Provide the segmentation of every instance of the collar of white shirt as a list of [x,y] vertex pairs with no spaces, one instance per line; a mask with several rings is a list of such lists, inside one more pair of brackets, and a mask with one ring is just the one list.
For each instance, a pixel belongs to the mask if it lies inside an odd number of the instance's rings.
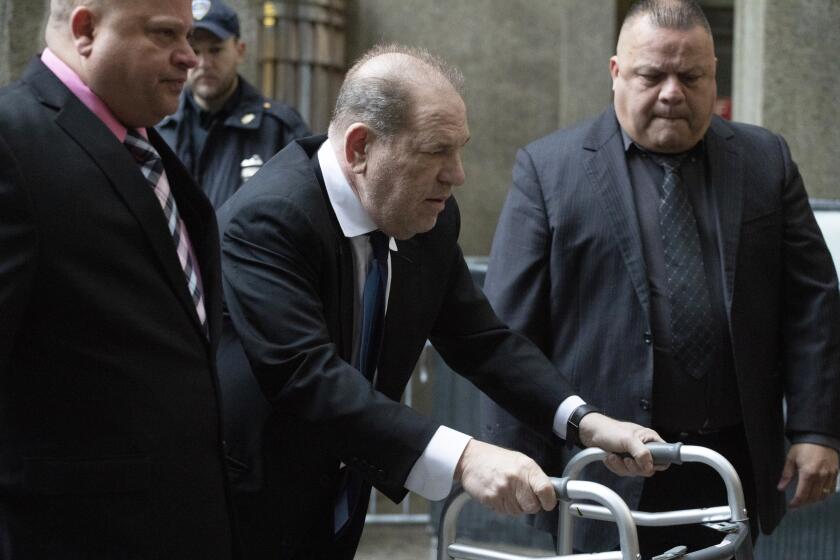
[[[350,238],[366,235],[378,228],[365,210],[357,194],[352,188],[340,167],[329,137],[318,150],[318,159],[324,180],[329,200],[345,237]],[[389,236],[389,249],[397,252],[397,246],[393,238]]]

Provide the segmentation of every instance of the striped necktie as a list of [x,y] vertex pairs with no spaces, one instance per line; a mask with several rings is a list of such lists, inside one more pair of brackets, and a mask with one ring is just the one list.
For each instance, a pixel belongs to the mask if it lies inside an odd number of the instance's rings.
[[136,130],[130,129],[127,133],[124,143],[140,167],[142,174],[154,191],[162,207],[187,284],[188,290],[192,298],[200,321],[206,332],[206,315],[202,287],[191,254],[185,226],[179,215],[176,202],[167,181],[163,179],[164,168],[160,156],[151,144],[140,135]]

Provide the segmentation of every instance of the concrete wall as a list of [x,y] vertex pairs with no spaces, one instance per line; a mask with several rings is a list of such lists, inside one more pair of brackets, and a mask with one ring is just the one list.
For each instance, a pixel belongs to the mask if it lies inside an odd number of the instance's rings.
[[735,6],[734,94],[733,105],[735,119],[761,125],[784,135],[799,166],[810,196],[824,198],[840,198],[840,105],[837,101],[840,95],[840,3],[836,0],[800,0],[796,2],[783,2],[771,0],[737,0]]
[[461,243],[466,254],[484,254],[488,252],[500,209],[509,186],[512,165],[517,148],[557,128],[597,112],[610,101],[608,59],[613,50],[615,10],[614,2],[601,0],[356,0],[351,2],[348,15],[348,56],[351,60],[377,41],[393,41],[425,47],[459,67],[466,77],[466,99],[472,138],[465,150],[466,185],[456,192],[463,216]]
[[8,83],[17,79],[31,58],[43,48],[43,31],[48,13],[49,0],[0,0],[0,85]]

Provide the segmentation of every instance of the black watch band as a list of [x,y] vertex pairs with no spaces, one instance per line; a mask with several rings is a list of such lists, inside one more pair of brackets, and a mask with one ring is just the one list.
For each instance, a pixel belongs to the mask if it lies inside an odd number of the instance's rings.
[[579,429],[580,423],[584,416],[590,413],[601,413],[600,409],[594,406],[587,404],[582,404],[573,410],[567,422],[566,442],[568,447],[571,448],[575,446],[584,447],[583,443],[580,440]]

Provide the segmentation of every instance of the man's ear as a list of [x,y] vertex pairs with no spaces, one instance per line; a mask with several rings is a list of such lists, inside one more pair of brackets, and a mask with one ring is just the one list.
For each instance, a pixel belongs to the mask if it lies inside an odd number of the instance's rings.
[[94,37],[94,31],[96,20],[96,16],[91,9],[85,6],[80,6],[72,11],[70,22],[70,26],[73,38],[73,42],[78,54],[82,57],[86,57],[90,55],[92,49]]
[[240,64],[244,61],[246,52],[246,43],[240,39],[236,39],[235,47],[237,52],[237,59]]
[[366,170],[369,154],[370,145],[374,139],[374,133],[368,126],[362,123],[354,123],[345,131],[344,140],[344,156],[350,170],[354,173],[359,174],[363,174]]
[[610,58],[609,63],[609,68],[611,77],[614,82],[618,78],[619,72],[618,57],[615,55]]

